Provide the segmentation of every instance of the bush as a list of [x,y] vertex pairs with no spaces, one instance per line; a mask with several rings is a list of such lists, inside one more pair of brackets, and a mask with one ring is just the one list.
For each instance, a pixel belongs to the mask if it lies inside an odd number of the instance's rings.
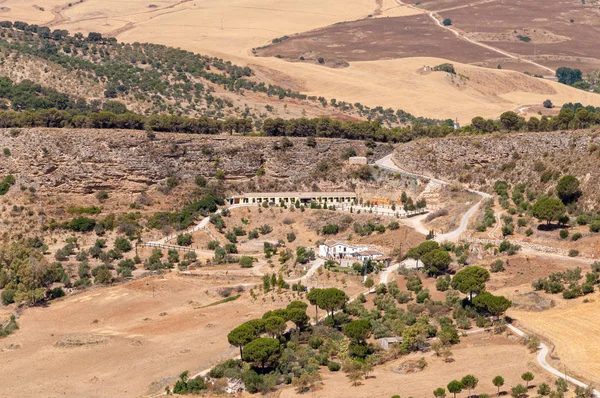
[[10,289],[4,289],[0,295],[3,305],[7,305],[11,304],[15,302],[14,299],[16,292],[16,290]]
[[325,235],[333,235],[338,233],[339,231],[339,226],[336,224],[328,224],[322,228],[322,233]]
[[529,236],[533,235],[533,230],[530,228],[529,228],[525,231],[525,235],[529,237]]
[[288,242],[290,243],[296,240],[296,235],[292,232],[288,233],[287,233],[286,237]]
[[500,272],[504,271],[503,261],[499,259],[491,263],[490,267],[490,271],[494,273]]
[[177,236],[177,245],[182,246],[190,246],[192,242],[192,235],[188,233],[184,234],[181,234]]
[[575,232],[572,236],[572,241],[576,241],[580,239],[581,239],[582,235],[580,232]]
[[568,256],[571,257],[577,257],[579,255],[579,251],[575,249],[571,249],[570,251],[569,249]]
[[445,18],[443,21],[443,25],[446,26],[451,26],[452,24],[452,20],[449,18]]
[[115,239],[114,248],[122,252],[127,252],[132,250],[132,246],[130,242],[127,238],[123,237],[118,237]]
[[251,268],[253,265],[253,258],[249,256],[243,256],[239,259],[239,263],[242,268]]
[[441,277],[437,278],[436,283],[436,289],[439,291],[447,291],[450,285],[450,276],[444,276],[446,277]]
[[590,232],[595,233],[596,233],[600,232],[600,220],[595,220],[589,224],[589,228]]
[[562,229],[561,231],[560,229],[559,235],[561,239],[566,239],[569,235],[569,234],[568,230],[564,229]]
[[339,371],[341,368],[341,367],[340,363],[332,361],[329,361],[327,366],[330,371],[335,372]]
[[323,344],[324,342],[322,338],[318,336],[313,336],[309,339],[308,343],[310,347],[316,350],[320,348]]

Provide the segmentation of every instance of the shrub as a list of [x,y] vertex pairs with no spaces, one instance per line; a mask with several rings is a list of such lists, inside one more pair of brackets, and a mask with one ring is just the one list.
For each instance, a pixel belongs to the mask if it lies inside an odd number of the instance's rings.
[[579,251],[575,249],[570,249],[568,253],[568,256],[571,257],[577,257],[579,255]]
[[338,233],[339,231],[339,226],[336,224],[328,224],[322,228],[322,233],[325,235],[333,235]]
[[600,220],[595,220],[589,224],[589,228],[590,232],[595,233],[596,233],[600,232]]
[[560,238],[562,239],[566,239],[569,235],[569,234],[568,230],[564,229],[562,229],[559,233]]
[[316,350],[320,348],[323,344],[323,342],[324,342],[322,338],[318,336],[313,336],[309,339],[308,343],[310,347]]
[[182,246],[190,246],[192,242],[192,235],[188,233],[184,234],[181,234],[177,236],[177,245]]
[[441,277],[437,278],[436,283],[436,289],[439,291],[447,291],[450,285],[450,276],[444,276],[446,277]]
[[288,242],[290,243],[296,240],[296,235],[292,232],[288,233],[287,233],[286,237]]
[[499,259],[491,263],[490,267],[490,271],[494,273],[500,272],[504,271],[503,261]]
[[127,252],[132,250],[132,246],[130,242],[127,238],[123,237],[117,237],[114,244],[115,248],[116,249],[122,252]]
[[253,265],[253,258],[249,256],[243,256],[239,259],[239,263],[242,268],[251,268]]
[[339,371],[341,368],[341,367],[340,363],[331,361],[329,361],[327,366],[330,371],[335,372]]
[[580,232],[575,232],[572,236],[572,241],[576,241],[580,239],[581,239],[582,235]]

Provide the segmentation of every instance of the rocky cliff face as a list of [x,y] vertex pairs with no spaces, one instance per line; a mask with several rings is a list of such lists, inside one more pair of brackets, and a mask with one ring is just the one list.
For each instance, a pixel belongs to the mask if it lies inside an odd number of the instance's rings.
[[394,161],[406,170],[452,181],[459,181],[471,187],[491,191],[495,180],[502,179],[514,184],[525,183],[531,188],[543,193],[556,186],[556,179],[565,174],[572,174],[579,178],[584,195],[583,200],[587,207],[594,208],[598,206],[598,194],[600,190],[600,137],[595,130],[568,132],[566,131],[547,133],[519,133],[495,134],[487,136],[453,137],[441,139],[416,141],[397,147],[394,154]]
[[[0,175],[13,174],[17,181],[16,186],[32,187],[41,192],[88,194],[100,190],[120,191],[124,193],[144,191],[171,175],[183,180],[192,180],[197,174],[213,178],[219,169],[225,173],[225,180],[233,186],[246,184],[262,168],[265,172],[264,176],[252,182],[254,187],[262,189],[299,189],[312,187],[321,176],[326,186],[337,185],[347,188],[348,182],[335,177],[341,175],[340,165],[343,151],[353,146],[359,154],[364,154],[367,149],[362,142],[342,140],[318,140],[314,148],[306,145],[306,139],[289,139],[293,145],[282,149],[281,138],[209,136],[157,133],[155,140],[149,140],[143,132],[120,130],[98,130],[14,129],[0,131],[0,148],[8,148],[10,156],[1,155]],[[388,146],[380,145],[375,156],[390,150]]]

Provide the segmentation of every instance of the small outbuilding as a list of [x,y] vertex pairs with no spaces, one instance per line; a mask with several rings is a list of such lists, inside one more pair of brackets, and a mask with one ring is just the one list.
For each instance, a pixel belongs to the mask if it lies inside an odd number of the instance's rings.
[[367,158],[365,157],[359,156],[349,157],[349,163],[352,165],[367,165]]

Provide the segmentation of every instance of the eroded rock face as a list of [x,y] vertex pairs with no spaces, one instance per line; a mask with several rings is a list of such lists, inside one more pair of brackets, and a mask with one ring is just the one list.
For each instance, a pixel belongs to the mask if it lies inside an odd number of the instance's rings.
[[[33,187],[37,190],[61,193],[87,194],[100,190],[138,192],[145,190],[171,175],[184,179],[192,179],[199,174],[213,178],[218,170],[222,170],[230,183],[247,181],[256,175],[258,170],[264,167],[266,180],[275,181],[278,189],[300,189],[314,183],[313,174],[320,164],[339,164],[342,151],[351,146],[364,152],[366,148],[362,142],[342,140],[318,140],[315,148],[308,147],[304,138],[290,138],[294,146],[277,149],[282,138],[210,136],[157,133],[155,140],[149,140],[144,132],[126,130],[46,129],[26,129],[12,130],[0,130],[0,147],[10,149],[11,156],[0,159],[0,175],[13,174],[17,180],[17,186]],[[334,176],[340,171],[333,168],[328,172]]]
[[397,147],[394,153],[394,161],[406,170],[452,181],[459,181],[473,187],[491,192],[495,181],[501,179],[513,184],[524,183],[530,188],[543,192],[556,185],[556,179],[565,174],[571,174],[579,178],[584,196],[583,201],[591,207],[600,190],[600,136],[593,130],[586,131],[562,131],[547,133],[518,133],[496,134],[486,136],[454,137],[432,140],[420,140]]

